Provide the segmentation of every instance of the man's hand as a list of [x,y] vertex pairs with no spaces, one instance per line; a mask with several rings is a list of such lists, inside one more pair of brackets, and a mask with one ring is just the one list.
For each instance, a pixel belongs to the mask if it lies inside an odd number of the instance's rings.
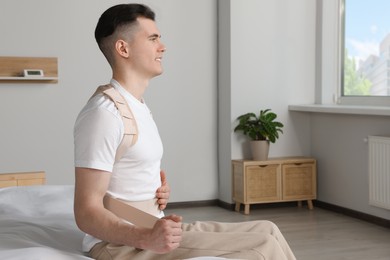
[[146,241],[145,249],[148,249],[160,254],[167,253],[179,247],[180,243],[182,239],[182,230],[181,225],[182,217],[175,215],[169,215],[157,221],[147,238]]
[[161,182],[161,187],[158,188],[156,192],[156,198],[158,199],[157,201],[159,205],[159,209],[162,210],[163,210],[166,208],[170,194],[170,188],[167,181],[166,177],[165,172],[161,170],[160,172]]

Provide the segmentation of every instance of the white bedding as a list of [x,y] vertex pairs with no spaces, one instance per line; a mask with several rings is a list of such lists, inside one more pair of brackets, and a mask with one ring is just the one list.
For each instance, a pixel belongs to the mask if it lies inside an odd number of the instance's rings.
[[73,213],[73,196],[74,190],[73,186],[64,186],[47,185],[43,186],[24,186],[4,188],[0,189],[0,259],[54,259],[58,260],[83,259],[92,259],[82,254],[81,245],[84,234],[78,229],[75,223]]
[[[44,185],[40,186],[24,186],[4,188],[0,189],[0,259],[15,260],[20,260],[24,259],[33,260],[66,260],[93,259],[84,255],[81,249],[82,241],[84,234],[77,227],[74,220],[73,211],[74,186],[50,185]],[[190,259],[200,260],[213,259],[225,259],[216,257],[198,257]]]

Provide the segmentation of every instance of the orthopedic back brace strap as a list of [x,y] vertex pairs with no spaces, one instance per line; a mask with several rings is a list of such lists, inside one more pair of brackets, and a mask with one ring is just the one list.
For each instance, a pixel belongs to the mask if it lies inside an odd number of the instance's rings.
[[[127,149],[136,143],[138,136],[138,130],[136,122],[132,112],[125,99],[112,85],[108,84],[108,85],[99,86],[91,98],[100,93],[102,93],[108,97],[112,101],[113,101],[121,116],[124,126],[124,135],[122,140],[116,151],[115,161],[117,162],[123,156]],[[160,219],[155,216],[130,205],[107,194],[106,194],[103,200],[104,207],[119,217],[137,226],[152,228],[157,220]]]

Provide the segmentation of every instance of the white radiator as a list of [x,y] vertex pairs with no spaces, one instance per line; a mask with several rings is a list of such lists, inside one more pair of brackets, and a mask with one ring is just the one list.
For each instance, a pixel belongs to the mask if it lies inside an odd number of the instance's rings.
[[369,204],[375,206],[387,209],[390,209],[390,137],[374,136],[368,136],[369,152]]

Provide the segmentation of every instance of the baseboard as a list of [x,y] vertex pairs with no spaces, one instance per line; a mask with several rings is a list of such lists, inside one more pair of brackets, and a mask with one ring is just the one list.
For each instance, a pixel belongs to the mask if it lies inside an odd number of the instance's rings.
[[[251,204],[250,207],[251,210],[260,209],[276,208],[283,207],[295,207],[297,206],[297,202],[279,202],[277,203],[265,203]],[[226,203],[226,202],[219,200],[218,201],[217,205],[220,207],[225,209],[234,211],[235,209],[235,204]],[[243,210],[245,205],[241,204],[241,209],[239,210]]]
[[217,206],[218,206],[218,200],[216,199],[214,200],[210,200],[196,201],[178,202],[172,202],[168,203],[167,208],[170,209],[186,208],[197,207]]
[[[235,204],[228,203],[217,199],[213,200],[196,201],[180,202],[171,202],[168,204],[168,208],[171,209],[185,208],[196,207],[217,206],[231,211],[235,211]],[[279,202],[277,203],[269,203],[251,204],[251,209],[277,208],[278,207],[295,207],[297,206],[297,202]],[[242,203],[241,207],[245,206]]]
[[350,209],[335,205],[329,203],[316,200],[315,202],[314,200],[314,206],[339,213],[358,219],[363,220],[367,222],[388,228],[390,228],[390,220],[381,218],[379,217],[364,213]]
[[219,200],[217,200],[217,205],[222,208],[232,211],[236,210],[235,209],[234,204],[229,203]]

